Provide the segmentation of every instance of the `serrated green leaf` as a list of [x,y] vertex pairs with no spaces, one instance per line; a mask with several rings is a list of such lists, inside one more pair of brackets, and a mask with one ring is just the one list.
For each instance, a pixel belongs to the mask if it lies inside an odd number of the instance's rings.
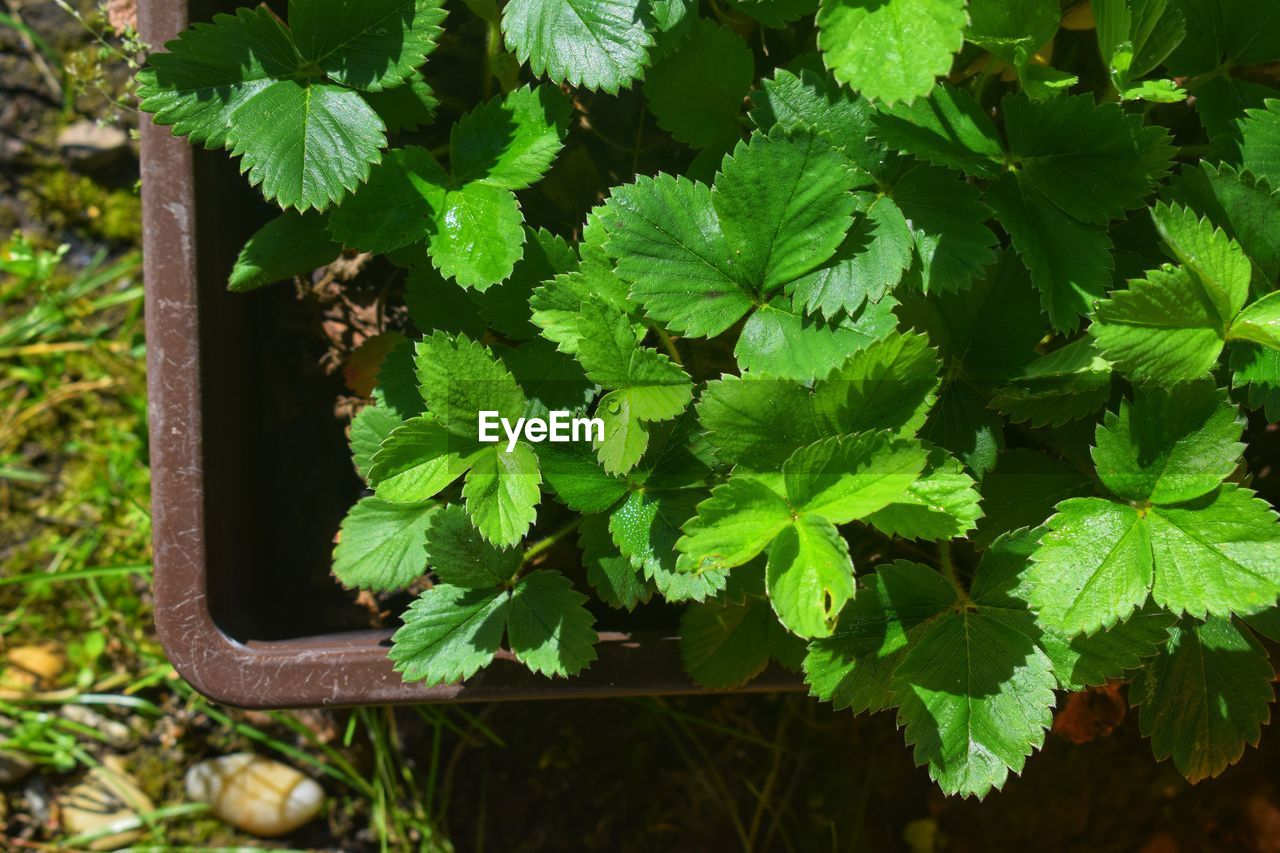
[[904,212],[892,197],[858,191],[854,196],[858,217],[831,259],[821,267],[797,279],[787,289],[809,314],[818,313],[838,321],[843,315],[854,316],[866,302],[879,303],[897,286],[912,263],[913,233]]
[[710,196],[739,276],[766,295],[822,264],[834,253],[852,222],[853,200],[850,194],[854,179],[843,158],[818,136],[805,133],[790,135],[777,132],[769,136],[754,135],[748,142],[740,143],[723,163]]
[[350,247],[373,252],[388,252],[430,237],[435,231],[435,222],[444,205],[448,176],[428,151],[416,146],[407,146],[387,152],[380,164],[374,167],[365,186],[330,215],[330,230],[335,238]]
[[468,589],[481,589],[498,587],[507,584],[517,572],[521,564],[521,553],[515,550],[503,551],[485,541],[471,523],[460,505],[451,505],[432,514],[426,529],[425,545],[427,563],[441,583]]
[[512,0],[504,7],[501,24],[507,48],[538,77],[546,76],[554,82],[614,93],[641,77],[653,39],[646,27],[645,5],[639,0]]
[[1096,445],[1092,454],[1100,480],[1115,496],[1129,501],[1173,504],[1189,501],[1211,492],[1233,471],[1245,448],[1240,441],[1244,423],[1224,392],[1217,390],[1210,381],[1169,387],[1139,388],[1132,403],[1122,400],[1118,414],[1108,413],[1096,432]]
[[1072,498],[1059,504],[1057,513],[1050,519],[1039,548],[1033,556],[1029,599],[1045,625],[1069,635],[1090,634],[1125,620],[1146,600],[1153,581],[1152,535],[1145,515],[1135,508],[1099,498]]
[[575,590],[568,578],[558,572],[539,570],[524,576],[513,588],[507,614],[507,631],[511,650],[520,661],[534,673],[550,676],[568,676],[577,674],[596,659],[594,618],[584,606],[587,598]]
[[1211,72],[1226,64],[1246,65],[1280,59],[1280,20],[1276,16],[1274,7],[1262,0],[1174,0],[1185,18],[1188,36],[1169,59],[1169,67],[1175,74],[1191,76]]
[[575,272],[580,264],[576,252],[566,239],[542,229],[533,229],[526,225],[525,252],[508,279],[481,292],[474,291],[470,294],[479,312],[493,329],[514,340],[523,341],[537,337],[540,328],[531,320],[530,305],[532,296],[540,285],[558,276]]
[[685,671],[701,686],[713,689],[723,689],[741,686],[762,672],[770,660],[770,624],[775,620],[767,604],[759,599],[751,599],[745,605],[710,601],[690,606],[680,619],[680,652]]
[[759,306],[744,325],[734,351],[739,366],[745,371],[789,379],[813,379],[823,376],[846,360],[851,352],[862,350],[891,333],[896,323],[892,310],[895,304],[889,297],[876,304],[867,304],[850,316],[846,315],[835,321],[826,321],[820,317],[806,316],[791,297],[779,293],[769,303]]
[[410,604],[403,617],[404,623],[392,637],[392,648],[388,655],[406,682],[425,681],[426,686],[450,683],[469,678],[492,661],[501,645],[511,593],[496,589],[469,590],[445,585],[437,585],[424,592]]
[[837,429],[835,434],[887,429],[902,435],[912,434],[922,426],[934,401],[939,382],[940,365],[928,337],[919,334],[895,332],[873,343],[827,375],[815,388],[816,405],[825,416],[835,418]]
[[1026,0],[1016,3],[1008,3],[1003,0],[972,0],[969,4],[969,25],[965,34],[967,40],[982,47],[1011,64],[1016,64],[1025,59],[1054,37],[1061,18],[1061,11],[1056,0]]
[[915,540],[940,541],[964,536],[972,531],[982,516],[981,497],[974,479],[967,474],[959,461],[940,448],[928,447],[928,461],[924,469],[902,496],[883,508],[865,517],[865,521],[886,535]]
[[486,540],[500,547],[512,546],[520,542],[534,522],[540,497],[541,476],[537,456],[527,444],[520,442],[509,452],[501,445],[488,446],[473,456],[471,467],[467,474],[462,494],[466,502],[467,512],[476,528]]
[[1047,454],[1028,449],[1020,448],[1005,451],[1000,455],[996,468],[985,477],[981,486],[984,514],[973,537],[976,546],[986,547],[999,535],[1023,527],[1037,527],[1052,515],[1057,504],[1068,499],[1090,495],[1093,490],[1093,482],[1088,475],[1069,464]]
[[516,263],[522,258],[525,235],[519,202],[510,190],[483,183],[471,183],[446,193],[436,215],[435,230],[430,240],[431,260],[444,276],[455,279],[462,287],[472,287],[482,290],[510,276]]
[[[288,31],[267,8],[240,8],[234,15],[216,14],[211,23],[199,22],[165,45],[166,51],[153,53],[138,76],[138,94],[141,110],[153,113],[155,123],[172,127],[174,133],[211,148],[225,148],[230,143],[227,136],[237,109],[255,98],[271,82],[295,72],[302,61]],[[229,44],[237,46],[234,52],[225,48]]]
[[1068,691],[1078,691],[1101,685],[1141,666],[1143,661],[1154,656],[1168,639],[1175,618],[1149,604],[1126,621],[1087,637],[1083,636],[1069,637],[1052,630],[1046,630],[1040,639],[1041,645],[1052,662],[1060,687]]
[[1142,734],[1150,738],[1157,760],[1172,757],[1175,765],[1192,783],[1217,776],[1242,757],[1246,746],[1258,743],[1261,725],[1268,721],[1274,693],[1271,683],[1275,675],[1266,651],[1248,631],[1230,620],[1213,618],[1203,624],[1186,618],[1175,628],[1165,649],[1138,674],[1130,691],[1130,701],[1140,708],[1139,723]]
[[[1132,88],[1135,82],[1158,67],[1181,42],[1186,33],[1185,22],[1175,3],[1168,0],[1099,0],[1093,7],[1101,54],[1115,84],[1125,97],[1158,96],[1158,92]],[[1147,81],[1147,86],[1165,84],[1178,88],[1170,81]]]
[[653,588],[644,578],[639,567],[628,557],[622,553],[611,539],[606,516],[602,515],[584,516],[579,532],[579,545],[583,552],[583,562],[587,569],[587,579],[599,598],[610,606],[630,611],[651,599]]
[[967,383],[951,382],[944,388],[930,414],[929,419],[921,431],[921,436],[956,455],[968,470],[980,481],[995,466],[998,455],[1005,447],[1004,423],[997,413],[989,410],[983,397],[975,387]]
[[798,450],[784,463],[783,474],[787,499],[796,512],[817,515],[839,525],[865,517],[905,497],[909,488],[917,479],[928,461],[929,450],[917,442],[892,439],[887,432],[828,439]]
[[948,72],[954,55],[961,48],[967,17],[963,0],[888,0],[884,2],[869,0],[823,0],[817,17],[818,43],[825,63],[838,79],[869,98],[887,102],[910,101],[930,93],[937,78]]
[[450,164],[456,183],[478,182],[509,190],[520,190],[533,185],[546,173],[562,148],[572,110],[570,100],[555,87],[544,85],[533,88],[524,87],[486,101],[462,117],[450,130]]
[[1226,230],[1229,236],[1238,241],[1257,268],[1254,279],[1258,292],[1267,291],[1270,282],[1280,278],[1280,232],[1271,224],[1280,197],[1269,183],[1227,164],[1202,163],[1197,167],[1185,166],[1171,184],[1170,193],[1173,199],[1191,208]]
[[1228,339],[1250,341],[1280,351],[1280,294],[1271,293],[1246,307],[1232,322],[1228,334]]
[[829,637],[810,642],[803,666],[810,693],[840,709],[849,708],[855,713],[884,710],[896,704],[892,689],[893,673],[906,651],[927,627],[928,623],[956,603],[955,591],[936,571],[921,564],[899,561],[881,567],[861,581],[862,587],[841,613],[836,631]]
[[358,473],[367,480],[373,456],[392,431],[403,423],[403,417],[383,404],[365,405],[352,420],[350,428],[350,441],[354,464]]
[[291,31],[301,56],[316,66],[335,82],[367,91],[377,91],[398,86],[405,82],[435,48],[445,15],[443,0],[365,0],[359,3],[326,3],[319,0],[290,0],[288,12]]
[[1110,394],[1112,372],[1110,363],[1101,357],[1090,338],[1084,337],[1041,356],[1023,368],[1012,384],[999,387],[990,404],[1005,414],[1012,422],[1028,422],[1032,427],[1057,426],[1093,415],[1106,404]]
[[690,29],[689,38],[659,61],[647,72],[644,89],[650,111],[656,116],[659,125],[676,139],[697,148],[725,146],[738,140],[741,134],[739,119],[744,99],[753,79],[753,57],[745,42],[731,31],[705,19],[697,19]]
[[475,443],[459,437],[445,429],[434,416],[426,415],[408,420],[391,431],[371,458],[367,477],[381,499],[397,503],[413,503],[433,497],[463,474],[471,465],[477,452]]
[[428,409],[451,434],[474,441],[479,437],[478,414],[481,410],[496,411],[499,416],[514,421],[523,415],[527,400],[510,372],[481,343],[472,341],[464,334],[453,336],[438,332],[419,343],[416,356],[417,374]]
[[873,118],[875,135],[892,147],[938,165],[960,170],[976,177],[995,178],[999,173],[1005,155],[994,123],[968,92],[943,83],[935,88],[928,98],[911,103],[884,107]]
[[605,206],[604,220],[610,236],[605,248],[617,261],[617,275],[631,283],[631,297],[643,304],[647,315],[679,333],[695,337],[720,335],[753,308],[750,295],[737,280],[728,263],[731,253],[712,204],[712,191],[705,185],[661,174],[654,178],[640,178],[633,184],[615,188]]
[[1078,327],[1081,316],[1091,311],[1094,301],[1103,295],[1110,286],[1114,263],[1111,256],[1112,242],[1104,229],[1072,218],[1057,207],[1022,175],[1006,175],[988,187],[986,198],[1030,273],[1033,281],[1041,293],[1042,303],[1055,329],[1068,333]]
[[895,672],[892,691],[900,703],[898,719],[918,763],[928,763],[930,775],[946,793],[982,797],[992,788],[1002,788],[1010,770],[1019,774],[1029,754],[1043,744],[1044,734],[1051,724],[1056,682],[1050,660],[1027,633],[1034,630],[1028,615],[981,608],[946,614],[933,621],[910,648]]
[[1250,408],[1263,410],[1267,421],[1273,423],[1280,420],[1280,351],[1249,344],[1237,344],[1233,346],[1230,362],[1233,373],[1232,387],[1247,389],[1247,402]]
[[365,99],[383,121],[389,134],[409,130],[415,130],[428,124],[434,119],[439,102],[429,84],[422,77],[420,72],[414,72],[404,84],[388,90],[364,93]]
[[1208,614],[1224,616],[1234,613],[1250,613],[1274,605],[1280,592],[1280,529],[1273,509],[1249,490],[1226,484],[1218,490],[1188,505],[1153,507],[1148,518],[1156,569],[1152,596],[1157,603],[1174,613],[1186,613],[1203,619]]
[[803,514],[784,526],[770,547],[766,573],[766,579],[769,601],[782,624],[801,638],[830,637],[841,610],[854,593],[853,566],[845,540],[831,522],[817,515]]
[[623,474],[636,465],[648,448],[648,424],[633,411],[634,402],[628,391],[614,391],[602,397],[594,415],[603,423],[603,437],[595,441],[598,458],[605,471],[611,474]]
[[544,480],[558,498],[572,510],[584,513],[603,512],[611,507],[629,491],[626,480],[610,474],[603,469],[589,446],[582,442],[554,443],[537,444],[540,467]]
[[299,214],[288,211],[268,222],[253,234],[241,249],[228,280],[228,289],[237,292],[246,292],[295,276],[309,276],[313,271],[330,263],[339,257],[343,248],[330,237],[326,216],[313,212]]
[[1231,239],[1207,219],[1198,218],[1189,208],[1161,203],[1156,205],[1152,212],[1158,233],[1176,260],[1195,275],[1216,311],[1220,323],[1228,323],[1244,306],[1248,299],[1252,271],[1250,262],[1237,242]]
[[378,591],[400,590],[426,573],[426,559],[422,549],[429,523],[439,506],[435,502],[393,503],[374,497],[365,497],[353,506],[343,521],[333,556],[333,571],[339,582],[348,587]]
[[240,159],[240,170],[253,186],[260,186],[265,197],[283,208],[323,210],[353,191],[369,177],[371,164],[377,163],[386,144],[385,125],[369,105],[354,91],[323,83],[306,84],[288,78],[267,84],[234,112],[232,123],[225,133],[230,153]]
[[872,176],[881,169],[883,153],[879,144],[869,138],[874,110],[867,100],[853,95],[817,66],[777,70],[772,78],[761,81],[759,90],[752,93],[751,119],[759,130],[768,134],[776,127],[788,132],[805,131],[818,135],[843,154],[854,168],[856,187],[873,184]]
[[1146,278],[1131,281],[1127,290],[1113,291],[1109,298],[1098,303],[1094,322],[1089,329],[1103,355],[1133,379],[1169,381],[1193,380],[1207,375],[1216,364],[1225,344],[1226,323],[1219,318],[1199,278],[1187,268],[1167,268],[1149,271]]
[[983,223],[993,215],[991,209],[981,202],[979,191],[951,172],[938,168],[925,166],[911,170],[893,186],[892,196],[909,223],[915,246],[921,285],[925,293],[966,289],[995,259],[996,235]]
[[697,506],[697,515],[683,525],[684,534],[675,545],[680,554],[679,567],[685,571],[702,572],[710,569],[729,568],[744,564],[762,552],[791,520],[791,510],[786,499],[761,480],[746,477],[732,477],[729,481],[715,488],[710,497]]
[[1143,127],[1139,118],[1125,114],[1116,104],[1096,105],[1090,95],[1069,96],[1038,103],[1013,94],[1003,101],[1011,158],[1032,185],[1069,216],[1086,223],[1102,225],[1141,205],[1157,180],[1168,171],[1173,152],[1166,131],[1155,127]]

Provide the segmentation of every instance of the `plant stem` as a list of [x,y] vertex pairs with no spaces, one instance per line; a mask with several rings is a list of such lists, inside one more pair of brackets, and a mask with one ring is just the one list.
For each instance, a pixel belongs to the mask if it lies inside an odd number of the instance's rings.
[[938,546],[939,563],[944,577],[956,592],[958,603],[965,606],[972,604],[967,590],[959,581],[956,575],[951,553],[951,547],[949,542],[943,541]]
[[673,361],[678,365],[683,366],[683,360],[676,346],[674,341],[668,333],[656,324],[652,324],[650,327],[657,335],[664,348],[670,355]]
[[581,525],[582,517],[578,516],[572,519],[560,528],[527,548],[522,556],[522,565],[526,564],[540,554],[546,551],[562,538],[575,530]]

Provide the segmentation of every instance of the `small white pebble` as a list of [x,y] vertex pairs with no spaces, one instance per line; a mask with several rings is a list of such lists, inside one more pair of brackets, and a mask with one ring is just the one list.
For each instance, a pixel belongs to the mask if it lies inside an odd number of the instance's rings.
[[314,817],[323,805],[324,793],[319,784],[287,765],[249,753],[238,753],[198,763],[188,771],[184,782],[189,799],[209,804],[214,815],[229,824],[258,837],[276,837],[296,830]]

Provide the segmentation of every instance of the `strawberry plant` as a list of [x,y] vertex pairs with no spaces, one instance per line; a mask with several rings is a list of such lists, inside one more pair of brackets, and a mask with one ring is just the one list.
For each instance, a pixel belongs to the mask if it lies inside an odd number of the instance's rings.
[[1280,405],[1280,195],[1280,95],[1269,86],[1280,54],[1280,15],[1265,0],[726,0],[468,0],[445,7],[439,0],[290,0],[284,17],[264,5],[194,25],[140,72],[141,107],[194,144],[226,149],[279,213],[249,239],[229,277],[232,290],[250,290],[359,253],[384,272],[394,343],[350,429],[354,464],[369,488],[343,521],[332,570],[346,587],[414,592],[389,653],[404,678],[438,685],[474,676],[503,650],[536,674],[572,677],[594,661],[597,623],[663,603],[680,607],[680,651],[690,677],[710,689],[743,686],[773,662],[801,673],[814,696],[855,712],[892,711],[917,759],[947,793],[984,796],[1041,747],[1063,694],[1123,679],[1154,750],[1194,781],[1219,774],[1257,740],[1274,694],[1267,642],[1280,639],[1280,523],[1266,495]]

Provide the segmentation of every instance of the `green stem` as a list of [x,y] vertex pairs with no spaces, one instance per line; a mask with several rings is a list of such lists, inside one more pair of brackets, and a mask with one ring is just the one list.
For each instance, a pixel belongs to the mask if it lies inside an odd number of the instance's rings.
[[943,541],[938,546],[939,563],[944,577],[956,592],[958,605],[967,606],[972,603],[967,589],[961,584],[956,575],[949,542]]
[[565,536],[576,530],[581,525],[582,517],[578,516],[572,519],[560,528],[527,548],[522,556],[522,565],[527,564],[536,557],[550,548]]
[[669,354],[674,362],[678,365],[683,366],[683,360],[675,344],[675,342],[667,332],[656,324],[651,324],[650,328],[655,332],[664,348]]

